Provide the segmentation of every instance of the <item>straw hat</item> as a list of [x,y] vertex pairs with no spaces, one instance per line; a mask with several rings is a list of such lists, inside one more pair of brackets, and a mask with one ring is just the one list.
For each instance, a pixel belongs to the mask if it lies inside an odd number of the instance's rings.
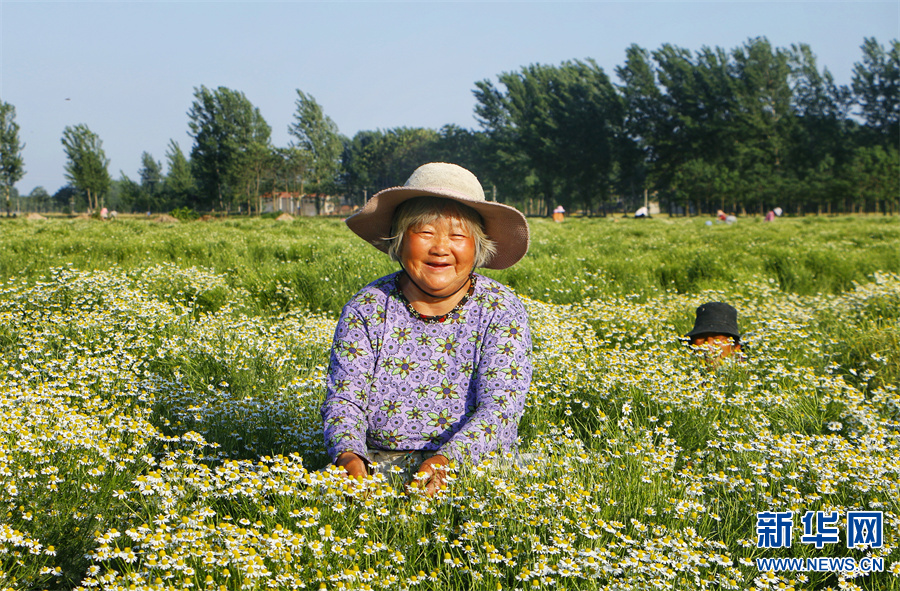
[[403,202],[414,197],[431,196],[452,199],[470,207],[480,214],[484,222],[485,234],[497,244],[497,253],[485,267],[493,269],[504,269],[518,262],[527,252],[530,240],[527,222],[523,214],[514,208],[500,203],[486,201],[482,187],[477,178],[469,171],[455,164],[443,163],[428,163],[417,168],[402,187],[394,187],[382,190],[373,196],[360,211],[347,219],[346,223],[353,232],[383,252],[388,252],[388,246],[384,241],[390,234],[394,211]]

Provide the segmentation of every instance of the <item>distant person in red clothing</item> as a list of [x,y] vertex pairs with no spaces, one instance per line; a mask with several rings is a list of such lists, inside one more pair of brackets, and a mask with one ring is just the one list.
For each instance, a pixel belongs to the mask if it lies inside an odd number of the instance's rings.
[[556,222],[562,222],[564,219],[565,210],[563,206],[559,205],[554,209],[553,214],[553,220]]

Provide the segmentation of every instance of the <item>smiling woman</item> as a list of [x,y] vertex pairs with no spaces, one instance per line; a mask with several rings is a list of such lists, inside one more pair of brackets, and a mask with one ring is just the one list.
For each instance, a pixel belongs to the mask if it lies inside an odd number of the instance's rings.
[[346,220],[351,230],[399,262],[402,270],[367,285],[345,305],[334,334],[325,401],[322,408],[326,445],[334,463],[356,478],[403,462],[408,471],[424,472],[429,495],[444,485],[443,469],[452,460],[474,463],[492,452],[515,451],[517,444],[517,430],[531,378],[531,343],[524,306],[508,288],[473,271],[478,266],[499,269],[509,267],[525,255],[529,242],[527,222],[522,214],[509,206],[485,201],[481,185],[471,172],[453,164],[431,163],[418,168],[403,187],[389,188],[375,195],[358,214]]

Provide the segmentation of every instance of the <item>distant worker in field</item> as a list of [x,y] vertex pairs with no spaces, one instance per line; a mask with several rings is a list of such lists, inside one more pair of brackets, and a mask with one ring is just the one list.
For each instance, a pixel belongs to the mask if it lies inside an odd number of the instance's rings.
[[382,190],[345,222],[353,232],[400,263],[401,270],[364,286],[344,307],[335,330],[322,409],[325,443],[333,463],[355,478],[378,472],[387,475],[392,467],[403,471],[431,495],[444,486],[446,469],[452,459],[458,463],[478,462],[492,452],[516,452],[518,428],[531,378],[531,342],[525,308],[510,289],[474,271],[478,267],[502,269],[512,266],[528,252],[529,232],[525,216],[513,207],[485,200],[481,184],[470,171],[449,163],[430,163],[417,168],[403,186]]
[[553,214],[553,220],[556,222],[560,222],[564,221],[565,210],[563,206],[559,205],[554,209]]
[[740,354],[741,349],[740,334],[737,322],[737,310],[729,304],[718,302],[707,302],[697,307],[694,327],[686,336],[689,340],[690,345],[705,353],[707,361],[715,364],[725,358]]
[[726,214],[723,210],[719,209],[717,212],[716,217],[718,222],[723,222],[729,225],[733,224],[737,221],[737,217],[732,214]]

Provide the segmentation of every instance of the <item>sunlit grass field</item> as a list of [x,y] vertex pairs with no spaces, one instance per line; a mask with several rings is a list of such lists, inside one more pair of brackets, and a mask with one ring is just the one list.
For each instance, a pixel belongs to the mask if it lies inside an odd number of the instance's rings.
[[[326,463],[318,410],[336,313],[357,289],[397,267],[334,219],[250,220],[157,224],[148,221],[0,220],[0,502],[0,587],[12,589],[503,589],[900,589],[900,221],[897,217],[780,219],[768,224],[746,218],[731,226],[664,217],[656,219],[531,220],[532,248],[520,265],[489,275],[513,287],[527,305],[534,342],[534,380],[519,435],[532,462],[528,467],[460,466],[446,492],[432,500],[408,493],[397,483],[373,479],[356,488],[320,469]],[[695,306],[710,300],[728,301],[738,309],[747,360],[711,369],[677,338],[692,327]],[[885,572],[759,572],[758,557],[883,557]],[[847,549],[843,517],[850,510],[883,511],[883,547]],[[791,548],[757,549],[756,516],[761,511],[794,511]],[[800,541],[805,511],[839,511],[840,542],[817,547]]]

